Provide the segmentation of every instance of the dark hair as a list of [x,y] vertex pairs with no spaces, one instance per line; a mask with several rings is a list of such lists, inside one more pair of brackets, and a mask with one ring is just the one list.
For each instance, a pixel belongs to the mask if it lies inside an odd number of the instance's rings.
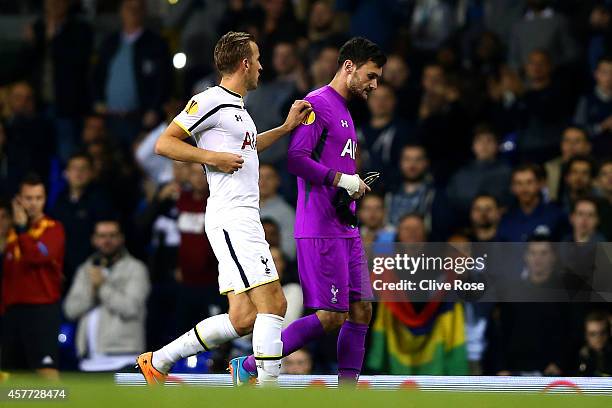
[[596,177],[598,170],[596,162],[590,157],[588,156],[573,156],[568,162],[566,168],[566,175],[570,170],[574,163],[579,162],[584,162],[588,163],[590,167],[590,171],[589,171],[591,178],[592,178]]
[[72,160],[81,159],[86,160],[90,166],[91,167],[93,167],[93,160],[91,156],[85,152],[76,152],[78,153],[74,153],[68,158],[67,163],[67,167]]
[[568,125],[563,129],[563,133],[570,129],[575,129],[580,131],[583,135],[586,140],[589,141],[589,134],[588,130],[584,127],[580,125],[575,123],[572,123]]
[[612,158],[608,157],[609,158],[605,158],[599,162],[598,168],[598,172],[601,172],[602,168],[608,165],[612,165]]
[[398,226],[407,219],[412,218],[416,218],[420,220],[423,224],[424,225],[425,224],[425,220],[423,216],[421,214],[414,212],[410,212],[405,214],[400,217],[397,223]]
[[485,134],[489,134],[493,136],[496,141],[498,140],[497,132],[495,130],[492,126],[486,123],[481,123],[477,125],[476,125],[473,131],[473,140],[475,140],[481,135]]
[[23,177],[19,185],[19,191],[21,191],[24,186],[33,186],[42,185],[44,188],[44,184],[41,178],[38,174],[34,173],[30,173]]
[[486,198],[491,199],[495,203],[497,207],[501,207],[500,206],[499,200],[495,196],[488,193],[478,193],[473,199],[470,206],[473,206],[476,201],[477,200],[481,198]]
[[362,199],[360,200],[360,204],[364,202],[366,199],[371,198],[377,199],[381,201],[383,204],[383,209],[385,200],[384,196],[379,193],[375,192],[369,192],[365,195],[364,195]]
[[599,214],[599,209],[600,203],[598,199],[596,197],[588,195],[587,195],[576,198],[571,204],[571,213],[574,213],[579,203],[584,202],[588,202],[592,204],[595,208],[597,212],[598,216]]
[[97,220],[94,227],[94,233],[97,228],[98,225],[104,223],[112,223],[116,224],[120,233],[123,233],[123,229],[121,223],[118,218],[108,217],[104,218],[102,218]]
[[524,163],[519,165],[512,170],[512,180],[518,172],[522,172],[529,171],[533,173],[537,180],[542,180],[546,178],[546,173],[544,169],[541,165],[533,163]]
[[610,328],[609,327],[609,322],[608,315],[605,311],[601,310],[593,310],[588,313],[585,318],[585,323],[590,322],[606,322],[606,327]]
[[9,201],[3,197],[1,198],[0,199],[0,210],[4,209],[8,214],[12,214],[12,207]]
[[598,66],[603,63],[608,63],[612,64],[612,55],[610,54],[605,54],[599,58],[597,62],[597,66]]
[[352,61],[356,66],[358,68],[370,61],[374,62],[379,68],[385,65],[387,58],[378,45],[367,39],[362,37],[354,37],[347,41],[340,49],[338,59],[338,67],[340,68],[346,60]]
[[426,158],[428,158],[427,149],[422,144],[416,143],[408,143],[404,145],[401,150],[401,154],[403,154],[403,152],[409,149],[419,149],[423,151],[425,155]]
[[214,59],[217,69],[222,75],[232,73],[235,71],[241,60],[251,58],[252,52],[250,42],[254,42],[254,38],[253,35],[245,32],[238,32],[230,31],[221,37],[216,44],[214,51]]

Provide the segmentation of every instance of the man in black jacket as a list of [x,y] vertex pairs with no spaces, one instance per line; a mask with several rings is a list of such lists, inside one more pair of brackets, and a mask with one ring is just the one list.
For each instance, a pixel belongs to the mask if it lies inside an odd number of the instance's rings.
[[69,11],[70,0],[45,0],[44,16],[35,21],[28,32],[30,44],[27,54],[26,67],[29,71],[35,89],[40,90],[40,99],[46,107],[49,115],[54,118],[58,145],[58,153],[64,162],[76,147],[80,125],[80,117],[89,110],[90,97],[87,91],[93,39],[91,28],[88,24]]
[[92,183],[93,174],[92,159],[87,154],[77,153],[70,157],[65,172],[65,176],[68,183],[66,189],[62,192],[53,206],[50,213],[63,224],[66,234],[66,252],[64,260],[64,272],[65,280],[63,289],[65,292],[69,288],[76,269],[82,263],[93,253],[90,237],[92,236],[96,222],[110,218],[114,215],[108,195],[101,189]]
[[123,0],[120,7],[122,30],[112,34],[104,41],[99,51],[99,61],[94,72],[94,98],[96,111],[107,115],[109,131],[125,146],[129,146],[142,128],[150,129],[162,119],[162,105],[168,99],[171,83],[171,63],[167,45],[161,37],[148,29],[144,28],[145,4],[144,0]]

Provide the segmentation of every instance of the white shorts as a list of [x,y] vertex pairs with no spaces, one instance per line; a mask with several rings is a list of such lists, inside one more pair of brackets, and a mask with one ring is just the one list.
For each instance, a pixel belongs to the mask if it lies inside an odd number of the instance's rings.
[[219,264],[218,268],[219,274],[219,290],[222,295],[232,291],[236,294],[244,292],[258,286],[278,280],[278,274],[269,249],[269,245],[265,239],[263,227],[259,219],[248,218],[233,220],[231,224],[224,224],[206,227],[206,233]]

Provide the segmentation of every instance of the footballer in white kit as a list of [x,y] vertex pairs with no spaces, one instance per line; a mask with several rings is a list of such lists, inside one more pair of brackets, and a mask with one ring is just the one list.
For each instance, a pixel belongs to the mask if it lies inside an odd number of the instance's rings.
[[[201,164],[205,167],[210,193],[205,214],[205,230],[219,263],[219,290],[228,296],[229,312],[208,317],[198,323],[190,330],[158,350],[146,352],[138,356],[136,364],[149,384],[164,382],[173,365],[179,360],[213,348],[252,332],[253,351],[257,364],[257,382],[263,385],[276,383],[279,375],[283,345],[281,334],[286,308],[286,302],[260,220],[259,207],[259,168],[258,151],[262,151],[293,130],[311,114],[313,108],[308,101],[294,101],[283,125],[259,134],[253,121],[244,107],[243,96],[256,87],[262,69],[259,50],[251,34],[240,32],[228,32],[219,39],[214,50],[215,65],[221,76],[221,84],[192,97],[184,109],[169,125],[156,142],[156,153],[175,160]],[[192,136],[198,146],[193,146],[184,140]]]
[[259,214],[259,162],[257,150],[257,130],[255,124],[244,106],[243,97],[221,86],[214,86],[196,95],[188,102],[186,107],[173,121],[194,138],[198,147],[207,150],[235,153],[241,155],[244,160],[243,167],[232,174],[225,173],[205,164],[206,175],[210,192],[205,214],[205,230],[219,263],[219,290],[223,294],[233,291],[237,294],[252,288],[278,279],[278,275],[265,237]]

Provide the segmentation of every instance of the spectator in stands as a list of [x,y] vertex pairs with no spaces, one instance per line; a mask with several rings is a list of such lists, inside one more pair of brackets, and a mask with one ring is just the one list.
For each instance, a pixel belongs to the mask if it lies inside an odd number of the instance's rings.
[[378,242],[393,242],[395,235],[395,229],[390,225],[385,223],[386,218],[385,213],[384,200],[382,196],[374,193],[371,193],[366,195],[361,199],[357,213],[360,224],[360,232],[363,244],[368,245]]
[[501,213],[497,199],[493,196],[485,194],[479,194],[472,202],[470,213],[470,221],[471,225],[470,232],[468,236],[471,242],[494,242],[498,240],[497,232],[501,217]]
[[[204,318],[220,313],[224,308],[224,299],[219,295],[217,282],[218,274],[217,268],[218,264],[205,231],[205,211],[208,194],[208,184],[201,165],[194,163],[189,165],[189,189],[182,188],[176,204],[178,212],[177,224],[180,235],[180,241],[178,255],[178,266],[176,277],[179,284],[179,289],[177,301],[177,325],[178,332],[186,331]],[[207,216],[214,217],[214,213]]]
[[264,235],[266,240],[271,247],[280,247],[281,243],[281,238],[279,225],[274,219],[270,218],[262,218],[261,220],[262,226],[264,230]]
[[261,164],[259,172],[260,208],[260,214],[262,218],[268,218],[274,220],[278,225],[280,229],[281,247],[285,256],[290,260],[294,260],[296,251],[293,235],[294,231],[295,211],[278,193],[280,182],[280,178],[276,168],[268,164]]
[[594,195],[593,181],[597,174],[596,165],[592,159],[587,156],[575,156],[567,163],[567,171],[564,177],[564,184],[561,196],[559,202],[566,213],[569,213],[573,205],[578,198],[588,195]]
[[64,261],[64,275],[65,279],[64,290],[69,288],[76,269],[92,252],[90,238],[93,232],[96,222],[102,219],[107,219],[113,215],[111,203],[109,198],[104,191],[92,183],[93,171],[92,159],[86,154],[78,153],[72,155],[68,160],[66,169],[64,174],[68,184],[54,204],[50,212],[53,217],[61,222],[64,227],[66,235],[66,253]]
[[402,178],[402,183],[397,190],[388,193],[386,198],[388,215],[388,222],[392,225],[398,225],[400,218],[406,214],[417,214],[423,217],[428,233],[433,241],[444,239],[450,228],[449,213],[444,192],[436,188],[431,181],[428,174],[429,162],[424,148],[419,145],[408,145],[403,148],[400,161],[400,170]]
[[136,137],[141,128],[151,129],[162,120],[162,105],[169,97],[171,82],[171,64],[167,44],[159,35],[144,27],[144,20],[146,13],[146,5],[144,0],[122,0],[120,8],[122,26],[121,31],[114,33],[104,41],[99,51],[99,61],[94,70],[94,98],[96,111],[107,116],[107,124],[111,134],[123,145],[127,147]]
[[18,144],[9,144],[8,137],[4,124],[0,120],[0,196],[9,197],[15,194],[18,188],[19,182],[29,167],[28,163],[23,161],[27,157],[25,147]]
[[472,149],[475,160],[458,170],[451,179],[447,190],[447,194],[452,204],[462,217],[466,217],[474,198],[479,194],[489,194],[495,197],[498,202],[508,203],[509,199],[509,189],[511,170],[509,166],[497,159],[498,147],[497,136],[492,128],[486,125],[480,125],[475,128]]
[[7,240],[3,262],[2,291],[2,306],[4,310],[1,364],[3,370],[34,370],[41,376],[48,379],[58,379],[58,338],[60,322],[60,306],[62,273],[65,248],[65,236],[62,224],[44,214],[46,195],[44,184],[36,175],[29,175],[21,182],[19,193],[12,201],[13,226]]
[[132,365],[138,355],[145,347],[145,321],[146,311],[145,304],[150,288],[148,273],[144,264],[132,256],[124,247],[124,237],[119,223],[113,219],[97,221],[92,239],[96,252],[80,265],[63,305],[65,315],[72,320],[78,320],[76,340],[77,352],[80,359],[79,368],[83,371],[115,371]]
[[403,120],[396,116],[396,96],[392,87],[384,83],[379,83],[378,88],[371,93],[367,100],[370,117],[369,121],[363,124],[358,130],[358,136],[361,142],[361,148],[364,170],[381,172],[384,176],[385,186],[394,187],[400,181],[396,171],[403,146],[407,144],[416,142],[415,131]]
[[605,2],[595,2],[595,4],[589,3],[585,3],[586,7],[590,6],[588,11],[589,15],[583,17],[582,20],[584,21],[588,20],[589,28],[586,53],[588,57],[588,64],[589,72],[595,72],[599,62],[606,54],[609,50],[610,40],[610,32],[612,20],[612,15],[610,5]]
[[605,242],[606,240],[604,236],[598,231],[599,220],[598,207],[597,201],[591,198],[585,196],[576,200],[573,205],[572,211],[570,214],[570,223],[573,229],[572,234],[567,236],[565,240],[567,241],[581,243],[588,243]]
[[283,327],[286,327],[294,321],[302,317],[303,311],[303,295],[301,287],[299,283],[295,282],[295,274],[291,273],[289,264],[279,247],[270,247],[270,251],[273,259],[272,260],[278,272],[282,287],[283,292],[287,301],[287,310],[285,315],[285,319],[283,323]]
[[335,22],[335,13],[333,8],[329,1],[321,0],[317,0],[311,5],[308,20],[307,33],[308,43],[307,56],[309,60],[313,60],[326,45],[330,45],[339,47],[348,40],[347,34],[338,32]]
[[396,241],[400,243],[414,243],[427,242],[427,234],[425,220],[420,216],[416,214],[409,214],[402,216],[398,222],[397,230]]
[[302,375],[308,375],[312,373],[312,368],[313,364],[311,354],[305,349],[299,349],[288,356],[283,358],[282,361],[281,371],[283,374]]
[[530,164],[523,164],[513,169],[511,183],[511,189],[516,201],[502,218],[497,235],[501,241],[518,242],[526,241],[531,235],[536,234],[548,235],[557,239],[564,234],[567,223],[564,213],[554,204],[545,202],[541,192],[542,184],[539,179],[540,166]]
[[591,92],[582,96],[579,101],[575,114],[574,121],[587,129],[594,140],[595,146],[594,152],[599,153],[609,152],[612,147],[612,143],[608,141],[611,137],[612,133],[612,56],[604,56],[599,61],[594,74],[595,86]]
[[594,311],[587,315],[584,325],[586,343],[579,353],[579,374],[585,376],[604,376],[609,377],[612,373],[612,344],[610,340],[611,335],[609,317],[605,312],[599,311]]
[[471,126],[468,122],[466,113],[460,103],[461,95],[458,82],[445,74],[443,67],[439,64],[434,63],[424,66],[421,83],[422,91],[418,113],[418,136],[424,146],[431,161],[431,170],[436,182],[441,185],[445,185],[453,172],[470,158],[470,136]]
[[454,30],[455,18],[451,5],[444,1],[436,0],[416,0],[411,19],[410,30],[415,47],[420,50],[433,52],[439,48],[451,33]]
[[182,108],[181,102],[176,99],[172,99],[164,104],[164,108],[165,120],[147,134],[138,143],[134,153],[136,161],[144,171],[147,181],[151,183],[155,187],[165,184],[172,180],[173,176],[173,165],[171,160],[160,155],[155,154],[154,148],[157,140],[172,120]]
[[54,118],[57,141],[57,152],[64,163],[78,146],[78,131],[82,116],[89,108],[88,82],[93,44],[93,34],[88,23],[80,20],[70,10],[70,0],[44,0],[44,16],[36,20],[28,29],[30,47],[28,55],[27,68],[31,70],[32,82],[41,93],[40,98],[45,103],[48,113]]
[[[152,285],[151,300],[147,306],[148,312],[148,327],[155,326],[156,330],[147,332],[147,344],[153,348],[162,346],[177,335],[176,320],[177,285],[176,281],[178,264],[178,255],[181,239],[181,235],[177,223],[178,215],[177,202],[182,191],[189,191],[190,187],[189,182],[191,164],[182,162],[173,162],[173,179],[159,188],[153,195],[148,204],[136,217],[135,223],[139,233],[139,240],[147,243],[149,248],[147,262]],[[156,324],[161,320],[173,323],[160,326]]]
[[337,46],[327,45],[321,49],[316,58],[312,62],[310,67],[311,83],[311,89],[317,89],[328,84],[334,76],[337,71],[338,63],[337,64],[339,48]]
[[392,54],[388,56],[383,73],[383,80],[394,89],[396,100],[396,115],[400,118],[412,122],[416,121],[418,108],[418,89],[410,82],[411,73],[406,61],[399,54]]
[[607,239],[608,241],[612,241],[612,159],[608,159],[601,162],[597,183],[599,194],[601,196],[600,209],[600,230]]
[[518,117],[519,123],[517,147],[520,158],[524,161],[532,161],[539,162],[553,158],[557,151],[561,135],[573,108],[572,102],[562,84],[553,77],[553,67],[549,53],[541,49],[529,52],[525,66],[527,80],[526,91],[518,103]]
[[109,140],[108,134],[106,128],[105,120],[103,115],[93,113],[86,116],[83,121],[83,127],[81,135],[81,147],[86,148],[90,143],[104,142],[108,142]]
[[[513,302],[499,303],[499,337],[497,345],[497,375],[524,375],[528,374],[557,376],[562,374],[561,369],[567,342],[568,304],[539,302],[535,303],[542,287],[556,288],[559,276],[556,266],[557,256],[551,243],[537,239],[529,243],[525,254],[526,276],[517,286],[513,285],[517,292]],[[521,298],[531,302],[516,302]]]
[[589,140],[587,132],[583,128],[575,126],[569,126],[563,132],[560,147],[561,155],[548,161],[544,165],[546,171],[547,181],[547,189],[548,197],[551,201],[555,201],[559,198],[559,194],[561,186],[562,176],[566,171],[566,167],[571,158],[575,156],[585,156],[590,154],[591,150],[591,144]]
[[[273,66],[273,54],[276,44],[283,42],[295,43],[305,37],[305,28],[303,24],[295,18],[293,3],[287,0],[261,1],[256,7],[263,9],[263,18],[258,22],[261,28],[258,37],[258,43],[261,53],[260,59],[264,68]],[[264,69],[261,76],[262,81],[268,81],[274,77],[272,70],[268,70]]]
[[[11,209],[9,203],[1,199],[0,200],[0,305],[2,305],[1,295],[2,295],[1,287],[2,279],[2,274],[3,260],[6,249],[8,243],[8,239],[10,231],[11,231],[12,223]],[[0,335],[2,330],[1,321],[0,323]]]
[[[272,58],[272,69],[275,75],[273,80],[263,83],[245,97],[245,104],[258,129],[274,128],[278,123],[282,123],[294,100],[306,94],[308,89],[308,84],[303,67],[298,57],[296,45],[289,42],[278,42],[274,48]],[[281,163],[285,158],[289,143],[289,138],[283,138],[260,155],[260,162],[274,164]]]
[[[17,82],[10,87],[7,104],[9,112],[5,122],[5,128],[7,136],[7,152],[10,153],[9,160],[13,160],[21,168],[25,171],[21,176],[29,172],[33,172],[39,175],[45,184],[48,180],[52,155],[55,153],[55,137],[52,125],[45,119],[36,113],[34,90],[27,82]],[[32,146],[37,146],[33,150]]]
[[87,147],[87,151],[93,162],[93,181],[109,195],[113,207],[117,212],[126,235],[128,248],[136,255],[141,255],[135,248],[142,243],[132,239],[132,216],[140,202],[142,189],[141,181],[132,156],[127,156],[108,141],[91,142]]
[[527,0],[528,9],[522,20],[514,24],[509,43],[509,63],[514,69],[518,69],[526,64],[532,51],[538,49],[545,50],[550,56],[554,66],[560,66],[574,62],[579,55],[579,50],[576,42],[572,35],[567,19],[562,15],[555,12],[549,0]]

